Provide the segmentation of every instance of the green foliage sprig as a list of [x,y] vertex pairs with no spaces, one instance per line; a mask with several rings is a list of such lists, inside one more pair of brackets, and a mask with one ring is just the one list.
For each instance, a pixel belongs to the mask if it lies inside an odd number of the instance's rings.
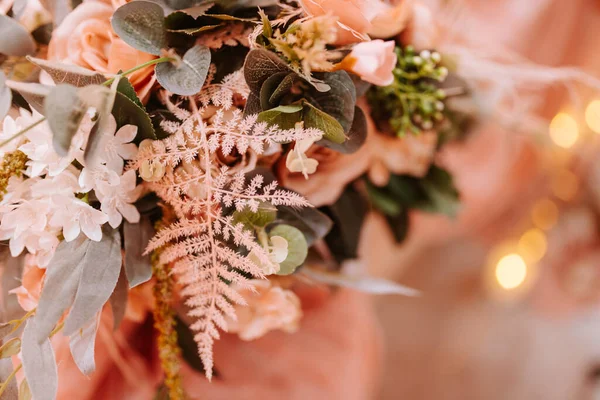
[[396,51],[398,58],[397,65],[393,72],[394,81],[391,85],[384,87],[372,86],[367,93],[367,99],[371,107],[373,116],[382,129],[393,132],[400,137],[408,133],[417,134],[424,130],[432,129],[435,124],[444,120],[444,115],[446,94],[443,89],[439,88],[438,84],[444,81],[448,74],[447,68],[441,65],[441,57],[439,53],[425,50],[417,54],[410,45],[403,49],[397,46]]

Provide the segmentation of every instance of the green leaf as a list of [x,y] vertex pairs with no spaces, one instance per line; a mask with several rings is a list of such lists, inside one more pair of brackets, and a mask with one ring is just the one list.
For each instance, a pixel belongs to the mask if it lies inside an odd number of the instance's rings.
[[273,228],[269,233],[269,237],[280,236],[287,240],[288,244],[288,256],[280,265],[280,271],[276,274],[281,275],[288,275],[293,273],[297,267],[303,264],[306,259],[308,252],[308,247],[306,239],[300,230],[290,225],[281,224]]
[[165,21],[165,17],[163,9],[160,5],[152,2],[139,0],[128,3],[122,6],[116,10],[112,17],[112,26],[115,32],[121,39],[134,48],[147,53],[155,55],[160,55],[162,49],[166,47]]
[[305,128],[315,128],[320,130],[324,133],[323,138],[334,143],[341,144],[346,140],[343,127],[335,118],[305,101],[304,104],[302,118]]
[[1,345],[0,350],[0,358],[8,358],[18,354],[21,350],[21,342],[20,338],[12,338]]
[[291,71],[288,65],[276,54],[267,50],[261,49],[252,49],[247,56],[244,65],[244,76],[248,85],[253,92],[259,93],[264,82],[273,75],[280,72],[289,72]]
[[309,101],[320,109],[334,118],[340,123],[345,134],[351,129],[354,117],[356,101],[356,89],[352,80],[348,74],[344,71],[337,71],[323,74],[323,79],[324,83],[330,86],[330,90],[323,92],[312,90]]
[[91,85],[100,85],[106,81],[105,77],[101,74],[96,72],[76,65],[68,64],[31,57],[26,57],[30,62],[36,65],[48,73],[56,84],[69,84],[77,87],[81,87]]
[[255,227],[263,227],[273,222],[277,216],[277,208],[268,202],[261,202],[258,207],[258,211],[254,212],[247,208],[242,211],[235,211],[233,215],[233,219],[235,223],[243,223],[247,228],[252,229]]
[[9,56],[24,56],[29,54],[33,54],[36,50],[36,45],[33,38],[26,28],[14,19],[0,13],[0,53]]
[[51,86],[35,83],[29,83],[14,81],[6,81],[6,86],[13,90],[17,91],[27,102],[30,106],[40,113],[44,115],[44,102],[47,95],[52,90]]
[[269,77],[263,84],[260,90],[260,101],[262,110],[267,110],[277,106],[278,102],[271,103],[270,100],[272,94],[278,87],[282,82],[288,74],[287,72],[279,72]]
[[[289,95],[293,87],[297,82],[303,79],[295,73],[291,73],[286,76],[280,83],[275,90],[271,91],[270,96],[268,100],[269,105],[274,106],[278,104],[283,100],[285,96]],[[262,90],[261,93],[262,96]]]
[[157,139],[154,127],[150,118],[147,112],[123,93],[117,92],[115,97],[115,101],[113,106],[112,113],[115,118],[118,127],[121,127],[125,125],[132,125],[137,126],[138,130],[135,142],[138,143],[145,139]]
[[83,100],[87,107],[91,107],[95,108],[97,115],[97,120],[90,133],[89,138],[84,153],[84,158],[88,167],[97,165],[101,157],[101,152],[104,151],[106,141],[115,133],[106,131],[110,120],[110,113],[114,106],[116,91],[116,87],[120,79],[116,79],[110,89],[101,85],[91,85],[78,89],[79,97]]
[[365,114],[359,107],[355,107],[354,118],[351,129],[347,134],[347,138],[344,142],[340,144],[332,142],[326,139],[317,142],[317,144],[330,148],[338,152],[346,154],[354,153],[363,146],[367,138],[367,122]]
[[73,137],[77,132],[80,124],[86,112],[87,108],[83,101],[80,99],[77,88],[75,86],[64,84],[59,84],[51,90],[45,98],[44,107],[44,114],[47,118],[48,124],[53,134],[53,146],[56,152],[61,156],[67,155]]
[[196,45],[187,51],[178,66],[171,63],[163,63],[156,65],[155,69],[157,81],[166,89],[172,93],[184,96],[189,96],[197,94],[201,90],[206,78],[210,66],[211,58],[210,50],[206,46]]
[[0,70],[0,119],[4,119],[4,118],[8,113],[10,109],[12,102],[12,94],[10,89],[6,85],[6,77],[4,73]]
[[270,125],[275,125],[282,129],[293,129],[296,123],[302,120],[302,115],[303,105],[289,105],[287,106],[281,106],[265,111],[260,112],[258,116],[258,122],[265,122]]
[[369,196],[370,200],[375,208],[380,211],[384,214],[388,216],[398,216],[402,212],[404,208],[401,203],[384,188],[380,188],[375,186],[371,183],[367,181],[367,189]]
[[117,92],[121,93],[141,108],[145,110],[144,106],[138,97],[136,92],[130,81],[125,77],[121,77],[116,88]]
[[436,166],[432,167],[421,184],[429,199],[427,203],[419,205],[419,208],[424,211],[438,213],[446,215],[452,218],[456,216],[460,208],[459,194],[454,185],[452,177],[448,172]]
[[132,224],[124,220],[123,229],[125,256],[125,270],[129,286],[132,288],[146,282],[152,278],[152,271],[150,255],[144,255],[145,249],[155,232],[154,227],[149,217],[143,215],[138,224]]
[[96,367],[95,362],[95,342],[99,321],[99,314],[97,314],[78,331],[70,336],[69,345],[72,357],[79,370],[85,375],[89,375],[94,372]]
[[[52,345],[48,336],[38,338],[37,334],[39,333],[35,318],[30,318],[27,322],[22,337],[22,350],[21,355],[24,373],[25,377],[29,384],[33,397],[37,400],[55,400],[58,388],[58,377],[56,361]],[[52,302],[58,300],[56,299],[48,299]],[[40,309],[38,305],[38,312],[35,317],[37,317]]]

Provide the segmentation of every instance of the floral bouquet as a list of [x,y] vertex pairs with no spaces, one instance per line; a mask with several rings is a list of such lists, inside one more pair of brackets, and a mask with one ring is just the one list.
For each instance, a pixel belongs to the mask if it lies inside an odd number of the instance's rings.
[[[67,337],[73,361],[84,375],[94,373],[94,339],[108,312],[116,329],[125,316],[128,300],[148,287],[166,389],[171,399],[183,398],[177,367],[181,353],[177,337],[192,334],[198,350],[182,354],[186,360],[195,357],[209,381],[213,375],[213,345],[221,330],[237,333],[244,340],[256,339],[271,330],[295,331],[301,322],[300,300],[293,290],[297,282],[343,285],[372,292],[414,294],[412,290],[385,281],[346,275],[355,262],[362,221],[368,209],[382,212],[399,241],[406,235],[411,208],[454,215],[459,198],[449,173],[432,163],[439,146],[463,132],[470,115],[451,109],[449,98],[467,94],[465,83],[451,76],[440,54],[427,46],[419,32],[423,7],[404,0],[397,5],[377,0],[228,1],[166,0],[120,2],[15,0],[0,14],[0,45],[4,74],[0,75],[0,109],[3,119],[0,149],[0,236],[7,244],[3,270],[4,322],[0,327],[3,344],[0,348],[2,380],[0,393],[17,398],[16,373],[23,369],[18,398],[54,399],[59,381],[53,347],[54,337]],[[14,288],[15,276],[23,285]]]

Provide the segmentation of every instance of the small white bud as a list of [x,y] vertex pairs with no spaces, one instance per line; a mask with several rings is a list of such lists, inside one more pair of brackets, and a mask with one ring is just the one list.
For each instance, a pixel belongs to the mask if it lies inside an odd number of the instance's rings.
[[439,63],[441,60],[441,56],[438,52],[434,52],[431,54],[431,58],[433,62]]
[[414,56],[412,60],[415,65],[421,65],[423,63],[423,59],[421,57],[417,56]]
[[420,52],[420,57],[425,60],[426,60],[430,59],[431,55],[432,55],[430,51],[428,50],[424,50]]

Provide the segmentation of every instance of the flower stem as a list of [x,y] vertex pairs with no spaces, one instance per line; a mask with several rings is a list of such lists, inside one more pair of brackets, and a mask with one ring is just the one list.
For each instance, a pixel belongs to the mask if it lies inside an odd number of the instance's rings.
[[[157,64],[165,62],[170,62],[175,60],[171,57],[162,57],[160,58],[154,59],[134,67],[120,74],[122,76],[126,76],[146,67]],[[30,130],[34,128],[46,120],[46,117],[43,117],[27,127],[23,128],[23,129],[4,141],[0,143],[0,148],[4,147],[5,145],[9,143],[13,140],[21,136]],[[114,82],[115,78],[113,77],[102,83],[102,85],[106,86],[110,86]]]
[[4,382],[0,386],[0,397],[1,399],[2,395],[8,386],[10,382],[15,376],[18,371],[22,368],[22,364],[19,364],[11,373]]

